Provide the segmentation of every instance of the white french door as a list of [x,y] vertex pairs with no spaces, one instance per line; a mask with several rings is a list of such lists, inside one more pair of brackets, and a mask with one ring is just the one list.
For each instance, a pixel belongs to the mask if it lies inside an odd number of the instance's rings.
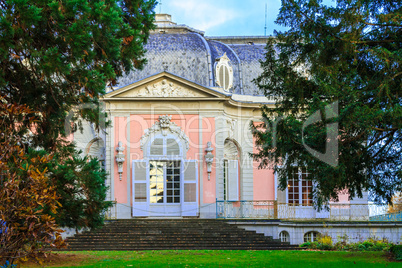
[[198,216],[199,212],[198,201],[198,170],[197,161],[193,160],[137,160],[133,162],[133,216],[169,217],[182,216]]
[[149,203],[149,210],[150,216],[181,216],[181,165],[180,161],[154,161],[150,160],[149,163]]

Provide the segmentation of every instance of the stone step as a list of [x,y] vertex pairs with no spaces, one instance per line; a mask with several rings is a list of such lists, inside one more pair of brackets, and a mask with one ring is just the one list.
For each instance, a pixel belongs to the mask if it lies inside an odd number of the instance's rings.
[[113,241],[117,239],[132,240],[154,239],[167,240],[181,240],[185,239],[194,240],[215,240],[219,239],[226,240],[234,240],[257,241],[257,240],[273,242],[276,241],[271,238],[257,237],[232,236],[204,236],[206,237],[200,236],[153,236],[149,235],[133,236],[108,236],[94,235],[92,236],[77,236],[73,238],[68,238],[69,241],[74,239],[79,240],[87,239],[91,240],[98,239],[105,239]]
[[257,232],[253,231],[240,231],[237,229],[226,229],[221,230],[217,228],[205,229],[189,229],[167,228],[147,228],[143,227],[145,228],[105,228],[101,230],[95,231],[88,231],[83,233],[111,233],[109,232],[118,233],[127,233],[132,232],[130,233],[141,232],[154,232],[161,233],[165,232],[172,233],[200,233],[198,234],[214,232],[219,233],[235,233],[254,234]]
[[132,240],[150,239],[171,240],[181,240],[185,239],[194,240],[215,240],[219,239],[226,240],[241,240],[254,241],[258,240],[265,241],[274,242],[275,240],[269,237],[259,236],[229,235],[207,235],[203,236],[187,235],[189,236],[183,235],[176,235],[172,234],[164,235],[152,235],[147,234],[137,235],[113,235],[109,234],[105,235],[97,234],[91,235],[81,235],[73,237],[68,239],[69,240],[80,239],[78,240],[87,239],[107,239],[112,241],[117,239]]
[[200,248],[240,248],[238,247],[247,248],[252,248],[257,249],[262,248],[266,249],[273,248],[290,248],[297,249],[300,247],[289,245],[265,245],[243,244],[222,244],[206,245],[194,243],[192,244],[171,244],[173,245],[163,244],[138,245],[132,244],[121,245],[99,244],[88,244],[78,245],[74,246],[74,249],[80,249],[84,250],[86,248],[96,249],[97,248],[106,248],[104,249],[110,248],[110,250],[122,249],[126,248],[137,249],[149,249],[151,250],[156,248],[165,249],[175,249],[179,248],[182,249],[199,247]]
[[194,230],[205,231],[214,230],[222,228],[224,228],[224,230],[230,230],[234,231],[239,229],[235,226],[231,226],[227,227],[221,225],[211,226],[159,226],[155,225],[149,226],[117,226],[113,225],[115,226],[105,226],[104,228],[100,229],[100,231],[105,230],[123,230],[128,229],[132,230],[153,229],[175,230]]
[[89,241],[84,241],[82,242],[73,242],[75,243],[68,242],[68,246],[98,246],[102,245],[102,246],[106,245],[113,246],[139,246],[143,247],[154,246],[158,245],[161,246],[189,246],[193,245],[206,246],[214,245],[215,246],[221,245],[230,246],[262,246],[264,247],[289,246],[281,243],[243,243],[227,242],[219,241],[214,243],[210,243],[194,241],[190,242],[188,241],[178,242],[180,241],[170,242],[131,242],[124,242],[114,243],[94,241],[93,242]]
[[201,247],[197,246],[193,247],[188,246],[184,247],[161,247],[139,248],[133,248],[127,247],[129,248],[116,247],[116,248],[108,246],[109,247],[101,247],[91,248],[87,247],[79,248],[73,248],[63,249],[63,251],[132,251],[155,250],[300,250],[300,247],[282,247],[284,246],[276,247],[263,247],[259,248],[253,247],[243,247],[245,246],[235,247],[226,246],[218,247],[213,246]]
[[73,243],[82,243],[86,242],[97,243],[178,243],[176,242],[185,243],[240,243],[265,244],[269,243],[270,244],[280,244],[285,242],[270,241],[259,239],[260,240],[248,239],[190,239],[177,239],[173,238],[169,239],[149,238],[135,239],[105,239],[101,237],[96,238],[72,239],[65,240],[70,244]]
[[237,232],[223,231],[219,232],[215,230],[208,232],[184,232],[161,230],[147,230],[141,231],[135,230],[126,230],[124,231],[112,231],[104,232],[106,231],[98,232],[84,232],[80,234],[77,234],[77,236],[81,236],[106,235],[104,236],[111,235],[115,236],[118,235],[122,236],[127,235],[131,235],[131,236],[144,234],[145,235],[169,235],[181,236],[179,235],[186,236],[215,236],[217,235],[222,236],[230,236],[237,235],[235,236],[256,237],[260,237],[258,236],[264,237],[264,234],[255,233],[241,232],[235,231]]
[[163,219],[159,220],[155,219],[128,219],[126,220],[117,220],[109,221],[103,228],[93,231],[87,231],[67,239],[68,246],[68,250],[154,250],[159,249],[163,250],[170,249],[254,249],[258,250],[290,249],[294,250],[299,248],[283,242],[253,231],[248,231],[220,220],[202,219]]
[[179,236],[186,237],[218,237],[216,236],[225,237],[264,237],[264,234],[259,234],[253,233],[255,234],[240,233],[236,232],[236,233],[225,232],[219,233],[216,232],[212,233],[189,233],[157,232],[152,232],[148,231],[142,232],[133,232],[127,231],[129,232],[101,232],[87,233],[77,234],[76,237],[91,237],[95,236],[114,237],[127,236],[131,237],[146,236],[152,236],[157,235],[165,237],[168,236],[181,237]]
[[109,236],[103,236],[97,235],[99,236],[80,236],[73,238],[69,238],[68,241],[77,240],[97,240],[101,239],[113,241],[117,239],[128,240],[148,240],[152,239],[157,240],[181,240],[210,241],[224,240],[249,241],[265,241],[274,242],[274,240],[269,238],[267,239],[263,237],[250,237],[224,236],[220,236],[212,237],[214,236],[203,237],[169,236],[145,236],[147,235],[139,236],[115,236],[117,237]]
[[127,239],[120,238],[116,239],[97,237],[94,238],[90,237],[82,238],[69,239],[66,241],[70,243],[77,242],[95,241],[97,242],[118,243],[118,241],[127,242],[133,241],[148,242],[157,242],[159,241],[168,243],[169,242],[183,241],[186,242],[203,242],[208,243],[227,242],[231,243],[241,241],[241,243],[261,243],[265,244],[270,243],[272,244],[281,243],[281,242],[275,240],[253,239],[235,239],[217,238],[213,239],[209,238],[202,239],[186,238],[159,238],[147,237]]

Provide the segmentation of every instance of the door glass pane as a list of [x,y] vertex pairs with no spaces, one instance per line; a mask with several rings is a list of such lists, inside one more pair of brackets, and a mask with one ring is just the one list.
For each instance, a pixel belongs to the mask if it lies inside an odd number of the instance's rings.
[[288,200],[289,204],[298,205],[299,203],[299,177],[298,168],[294,168],[292,173],[292,177],[288,179]]
[[180,203],[180,161],[167,161],[166,164],[166,190],[167,203]]
[[312,204],[312,199],[310,195],[312,192],[312,181],[308,179],[308,173],[306,169],[304,167],[302,170],[302,204],[307,206],[311,206]]
[[306,168],[301,168],[295,167],[292,173],[292,177],[288,181],[288,199],[290,204],[297,204],[295,205],[301,204],[305,206],[312,206],[312,200],[310,196],[312,192],[312,181],[308,179],[308,173]]
[[164,201],[164,169],[164,163],[159,161],[150,161],[150,193],[150,203],[163,203]]
[[150,161],[149,171],[150,177],[150,203],[180,203],[180,161]]

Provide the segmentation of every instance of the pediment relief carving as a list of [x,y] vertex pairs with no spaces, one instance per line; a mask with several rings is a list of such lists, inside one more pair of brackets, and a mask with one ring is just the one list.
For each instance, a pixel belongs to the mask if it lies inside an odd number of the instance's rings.
[[155,83],[151,83],[141,87],[119,94],[117,97],[130,97],[151,98],[168,98],[175,97],[179,98],[186,97],[207,97],[206,95],[184,87],[166,79],[161,80]]

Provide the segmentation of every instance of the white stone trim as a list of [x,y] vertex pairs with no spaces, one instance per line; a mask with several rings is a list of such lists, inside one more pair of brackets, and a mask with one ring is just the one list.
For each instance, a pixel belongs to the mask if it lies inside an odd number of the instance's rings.
[[[177,134],[179,138],[183,141],[184,141],[186,150],[187,152],[189,149],[189,139],[186,135],[182,129],[173,122],[171,122],[171,116],[164,115],[166,116],[160,116],[158,121],[156,121],[154,125],[150,128],[145,130],[144,134],[141,138],[140,142],[140,146],[141,150],[144,150],[144,146],[148,141],[149,137],[153,134],[160,132],[165,136],[167,135],[167,131]],[[184,151],[183,154],[184,156]]]

